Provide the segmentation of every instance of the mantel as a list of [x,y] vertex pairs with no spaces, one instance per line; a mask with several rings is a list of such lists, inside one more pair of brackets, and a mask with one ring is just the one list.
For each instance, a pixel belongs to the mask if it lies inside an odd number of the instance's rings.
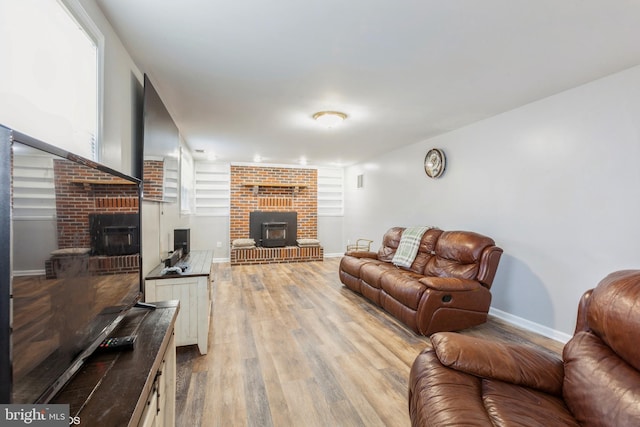
[[95,179],[75,179],[70,182],[81,184],[100,185],[136,185],[136,183],[128,180],[122,179],[101,180]]
[[90,179],[74,179],[70,181],[76,184],[80,184],[84,185],[86,189],[93,185],[135,185],[137,183],[123,179],[112,179],[108,180]]
[[247,187],[252,187],[254,195],[258,193],[260,187],[267,188],[265,187],[276,188],[292,188],[296,193],[299,189],[308,187],[308,184],[291,183],[267,182],[250,182],[246,183],[243,183],[242,186]]
[[248,187],[273,187],[294,188],[305,188],[309,185],[306,184],[292,183],[265,182],[258,182],[254,183],[245,183],[241,185]]

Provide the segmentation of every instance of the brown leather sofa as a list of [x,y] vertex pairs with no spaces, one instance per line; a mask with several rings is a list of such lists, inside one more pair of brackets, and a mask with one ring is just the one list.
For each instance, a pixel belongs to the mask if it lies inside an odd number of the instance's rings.
[[564,348],[562,357],[521,344],[501,343],[450,332],[438,333],[431,336],[432,348],[428,348],[419,355],[412,365],[409,383],[409,411],[413,426],[471,425],[476,426],[640,426],[640,270],[627,270],[612,273],[600,282],[596,288],[586,292],[580,301],[577,323],[574,335]]
[[381,248],[377,252],[367,251],[347,252],[340,262],[339,275],[341,282],[351,290],[362,295],[394,316],[419,334],[429,335],[437,331],[452,331],[466,328],[486,322],[491,300],[490,290],[502,252],[491,238],[470,231],[445,231],[435,228],[428,229],[422,236],[416,257],[409,268],[396,267],[392,262],[405,228],[393,227],[384,234]]

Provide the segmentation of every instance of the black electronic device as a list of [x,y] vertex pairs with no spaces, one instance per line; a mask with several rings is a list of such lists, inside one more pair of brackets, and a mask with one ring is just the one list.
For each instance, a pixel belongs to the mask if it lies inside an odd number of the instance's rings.
[[[129,310],[142,299],[142,264],[137,242],[140,228],[141,182],[137,179],[97,163],[5,127],[0,126],[0,259],[11,259],[9,267],[0,271],[0,403],[28,404],[49,402],[74,374],[82,367],[84,362],[115,329]],[[107,234],[92,235],[91,214],[114,215]],[[122,248],[124,242],[132,242],[131,250],[111,252],[98,256],[98,244],[108,248]],[[122,212],[127,212],[126,222],[120,222]]]
[[109,337],[102,341],[96,350],[98,352],[103,352],[122,351],[133,350],[135,341],[136,341],[137,337],[135,334],[130,336],[118,337]]
[[165,268],[166,267],[174,267],[183,256],[183,254],[182,249],[175,249],[164,261]]
[[182,255],[188,255],[190,248],[190,229],[174,229],[174,251],[180,249],[182,250]]

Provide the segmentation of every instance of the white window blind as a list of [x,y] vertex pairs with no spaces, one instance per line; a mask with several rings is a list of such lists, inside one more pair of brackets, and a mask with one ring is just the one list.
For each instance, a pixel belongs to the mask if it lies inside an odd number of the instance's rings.
[[0,49],[4,64],[0,69],[0,120],[4,125],[64,149],[97,161],[99,134],[99,100],[101,48],[103,37],[76,0],[52,1],[30,0],[0,1]]
[[13,162],[13,211],[14,219],[19,220],[42,219],[54,219],[56,214],[56,207],[53,166],[52,157],[36,155],[15,155]]
[[318,168],[318,189],[317,193],[318,201],[318,216],[342,216],[344,213],[344,205],[343,201],[344,195],[344,172],[342,168]]
[[207,216],[228,216],[230,213],[230,165],[203,161],[195,161],[195,182],[196,204],[196,215]]

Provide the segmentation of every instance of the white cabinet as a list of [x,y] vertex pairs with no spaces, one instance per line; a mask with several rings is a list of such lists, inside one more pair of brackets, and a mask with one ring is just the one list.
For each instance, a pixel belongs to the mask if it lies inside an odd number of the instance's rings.
[[138,425],[140,427],[175,427],[175,421],[176,374],[176,349],[174,336],[172,336],[159,368],[155,375],[149,396],[148,396],[143,414]]
[[207,354],[209,325],[212,304],[211,295],[212,251],[192,251],[179,263],[188,266],[182,274],[175,274],[161,275],[163,266],[156,267],[145,279],[145,302],[151,302],[169,300],[180,300],[180,310],[176,320],[175,333],[176,346],[197,344],[201,354]]

